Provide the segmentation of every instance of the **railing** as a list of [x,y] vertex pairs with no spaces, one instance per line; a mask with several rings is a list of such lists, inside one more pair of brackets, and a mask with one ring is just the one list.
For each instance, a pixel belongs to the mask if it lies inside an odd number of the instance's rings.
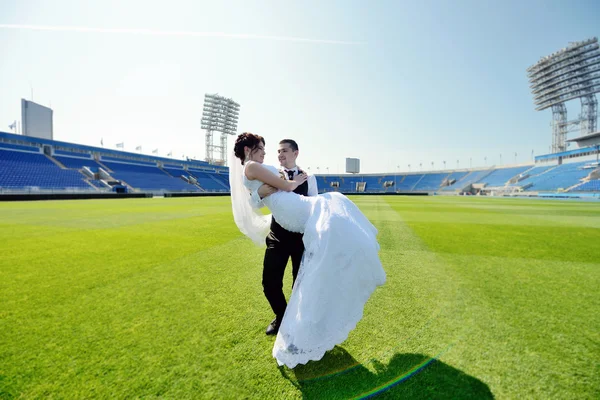
[[110,188],[106,188],[106,190],[101,189],[89,188],[75,188],[53,189],[45,189],[37,187],[10,188],[4,188],[0,187],[0,194],[65,194],[86,193],[110,192]]

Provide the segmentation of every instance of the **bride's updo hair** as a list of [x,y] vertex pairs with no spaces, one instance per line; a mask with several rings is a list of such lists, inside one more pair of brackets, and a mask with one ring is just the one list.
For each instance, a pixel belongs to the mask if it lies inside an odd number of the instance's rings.
[[262,136],[246,132],[239,135],[236,140],[234,147],[234,153],[236,157],[240,159],[242,164],[244,163],[245,157],[244,147],[248,146],[247,147],[251,149],[251,151],[255,150],[262,141],[263,146],[265,145],[265,141]]

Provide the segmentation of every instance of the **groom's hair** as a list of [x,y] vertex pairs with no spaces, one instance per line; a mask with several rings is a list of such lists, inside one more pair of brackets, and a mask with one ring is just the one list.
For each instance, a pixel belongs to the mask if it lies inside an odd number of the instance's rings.
[[294,151],[298,151],[299,149],[297,144],[296,141],[295,141],[291,139],[284,139],[280,141],[279,144],[289,144],[292,150]]

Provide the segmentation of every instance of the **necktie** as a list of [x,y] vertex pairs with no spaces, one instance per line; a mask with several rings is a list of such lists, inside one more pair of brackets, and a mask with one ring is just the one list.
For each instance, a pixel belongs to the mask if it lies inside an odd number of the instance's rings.
[[289,178],[289,180],[293,180],[294,174],[294,170],[286,170],[286,172]]

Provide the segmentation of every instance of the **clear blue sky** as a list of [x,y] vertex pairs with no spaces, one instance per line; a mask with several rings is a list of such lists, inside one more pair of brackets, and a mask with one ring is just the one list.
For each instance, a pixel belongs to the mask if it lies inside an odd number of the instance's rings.
[[[415,170],[421,162],[424,170],[441,168],[444,159],[449,167],[467,167],[471,157],[473,167],[494,164],[513,163],[530,161],[532,149],[537,155],[549,152],[551,111],[535,112],[525,70],[544,56],[576,41],[600,35],[600,1],[579,1],[310,1],[132,1],[1,0],[0,5],[0,130],[7,131],[11,121],[20,119],[20,97],[30,99],[33,86],[33,101],[53,107],[55,139],[98,146],[102,137],[106,148],[125,141],[126,151],[141,145],[146,154],[157,148],[163,156],[173,149],[174,155],[204,158],[204,132],[199,128],[204,93],[220,93],[242,104],[238,130],[262,134],[267,140],[267,162],[276,164],[275,145],[282,138],[296,138],[301,148],[299,165],[323,172],[329,167],[331,173],[343,172],[345,157],[360,157],[362,172],[386,172]],[[568,104],[571,118],[579,114],[579,101]],[[147,29],[155,34],[132,34],[134,29]],[[32,28],[43,26],[53,28],[45,31]],[[17,29],[13,25],[31,26]]]

